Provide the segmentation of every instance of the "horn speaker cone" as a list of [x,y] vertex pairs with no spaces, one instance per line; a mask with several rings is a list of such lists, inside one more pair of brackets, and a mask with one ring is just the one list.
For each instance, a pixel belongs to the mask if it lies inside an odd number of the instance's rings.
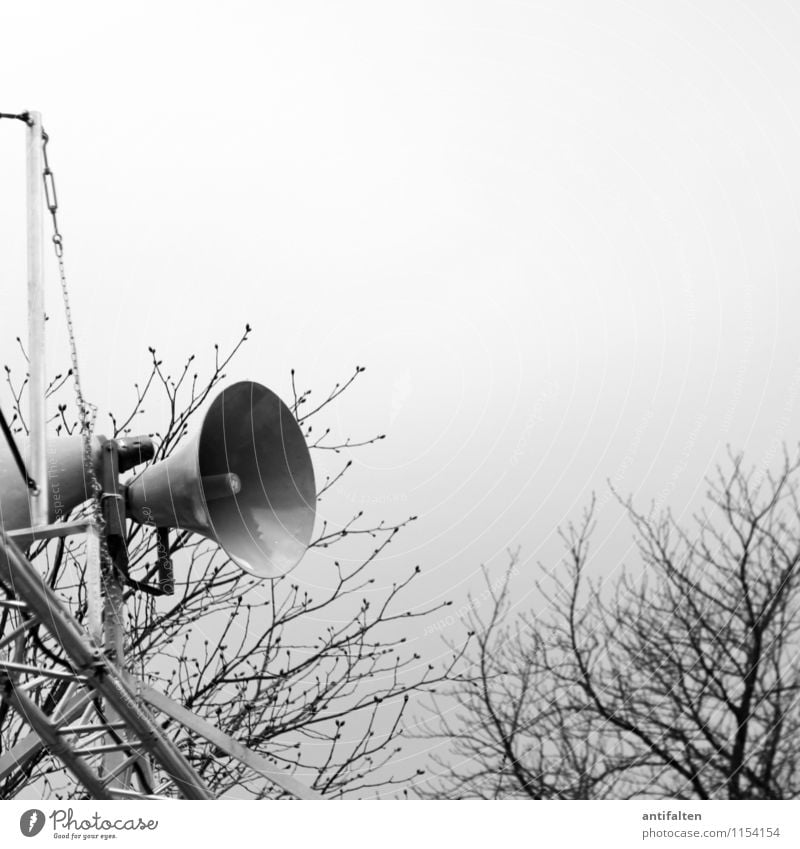
[[302,431],[288,407],[268,388],[253,382],[239,382],[223,390],[212,403],[197,434],[174,455],[145,469],[127,488],[128,515],[146,524],[192,531],[216,540],[238,566],[257,577],[274,578],[283,575],[296,565],[308,547],[314,526],[316,493],[313,466]]

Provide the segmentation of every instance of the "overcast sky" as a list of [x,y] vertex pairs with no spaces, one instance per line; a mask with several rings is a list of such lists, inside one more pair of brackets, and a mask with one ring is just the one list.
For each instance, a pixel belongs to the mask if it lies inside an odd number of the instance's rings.
[[[247,321],[255,331],[230,376],[258,380],[287,395],[289,368],[297,369],[302,384],[321,392],[360,364],[368,370],[330,421],[339,434],[356,438],[386,431],[387,439],[362,454],[326,515],[338,519],[355,506],[394,520],[415,512],[421,517],[384,560],[386,576],[420,562],[425,570],[420,599],[465,598],[483,561],[501,569],[506,548],[520,546],[532,565],[516,582],[516,604],[535,604],[532,563],[555,556],[555,527],[578,514],[594,489],[602,500],[594,563],[607,572],[630,554],[619,508],[604,496],[609,478],[621,492],[689,514],[704,490],[703,479],[732,445],[757,465],[773,460],[781,441],[797,442],[800,347],[798,341],[800,16],[790,3],[773,0],[682,2],[405,2],[15,3],[0,10],[2,111],[40,110],[50,135],[86,393],[104,412],[120,405],[147,370],[147,346],[155,345],[170,363],[233,341]],[[25,333],[24,155],[22,126],[0,121],[0,262],[4,361],[15,361],[13,336]],[[49,353],[53,369],[67,363],[66,338],[54,314]],[[322,560],[311,557],[297,573],[312,585]],[[57,281],[50,267],[49,311],[59,312]]]

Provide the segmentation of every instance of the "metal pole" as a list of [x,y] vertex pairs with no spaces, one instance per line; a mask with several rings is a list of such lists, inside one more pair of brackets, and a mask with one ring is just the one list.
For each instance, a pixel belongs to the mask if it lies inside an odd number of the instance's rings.
[[104,584],[105,590],[104,632],[105,640],[105,651],[108,658],[121,671],[125,671],[124,640],[124,612],[123,589],[120,579],[113,564],[108,564],[108,570],[105,576]]
[[[104,581],[105,595],[104,630],[106,655],[112,663],[116,665],[122,675],[125,671],[124,640],[124,612],[123,589],[113,561],[108,563]],[[117,788],[129,788],[130,771],[120,769],[122,763],[126,758],[123,753],[116,751],[105,754],[103,758],[103,774],[113,776],[108,785]],[[111,704],[106,703],[105,708],[108,721],[112,723],[122,719]],[[121,736],[128,737],[125,733],[121,731]],[[108,737],[109,742],[113,742],[113,738]]]
[[86,565],[84,582],[86,594],[87,614],[86,618],[89,634],[97,646],[103,646],[103,602],[101,594],[102,572],[102,562],[100,530],[93,525],[86,529]]
[[[123,588],[116,562],[124,553],[125,537],[124,503],[119,492],[119,449],[116,440],[108,440],[102,447],[102,470],[101,474],[102,496],[101,500],[109,558],[102,575],[105,600],[103,629],[106,656],[124,676],[125,670],[124,641],[124,607]],[[128,788],[131,772],[119,768],[126,757],[119,751],[106,754],[103,759],[104,774],[114,776],[109,786]],[[106,704],[107,720],[114,722],[121,718],[112,705]]]
[[47,524],[49,517],[49,492],[47,471],[45,394],[46,390],[44,270],[44,215],[42,125],[40,112],[29,112],[30,120],[27,135],[27,256],[28,282],[28,347],[30,382],[29,387],[30,452],[29,473],[38,486],[30,497],[32,527]]

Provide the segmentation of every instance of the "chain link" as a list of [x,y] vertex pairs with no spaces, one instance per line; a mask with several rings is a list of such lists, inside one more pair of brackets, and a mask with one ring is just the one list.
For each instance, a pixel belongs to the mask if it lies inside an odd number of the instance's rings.
[[51,216],[53,228],[52,240],[59,269],[59,275],[66,318],[74,383],[81,422],[82,432],[90,432],[97,409],[87,403],[82,390],[77,352],[77,348],[64,260],[63,238],[58,225],[58,205],[54,173],[50,167],[47,149],[50,137],[42,128],[43,163],[44,167],[43,176],[46,204]]

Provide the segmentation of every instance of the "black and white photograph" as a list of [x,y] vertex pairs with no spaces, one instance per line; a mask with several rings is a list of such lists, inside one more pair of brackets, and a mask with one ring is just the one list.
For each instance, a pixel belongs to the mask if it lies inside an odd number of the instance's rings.
[[108,3],[7,0],[0,8],[0,836],[5,847],[87,839],[163,846],[294,840],[346,847],[449,841],[476,848],[498,839],[547,846],[798,846],[800,824],[800,7],[785,0],[295,0]]

